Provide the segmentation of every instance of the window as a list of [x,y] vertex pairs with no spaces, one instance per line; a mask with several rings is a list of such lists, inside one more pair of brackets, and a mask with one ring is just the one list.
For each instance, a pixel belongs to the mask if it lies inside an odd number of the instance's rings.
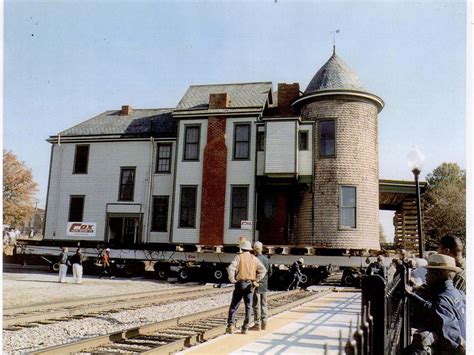
[[258,131],[257,134],[257,150],[260,151],[264,151],[265,149],[265,132],[263,131]]
[[164,172],[169,173],[171,170],[171,158],[172,144],[158,144],[157,147],[157,153],[156,172],[159,173]]
[[135,168],[121,168],[119,197],[119,200],[124,201],[133,201],[134,195],[134,188],[135,172]]
[[87,174],[88,167],[89,145],[76,145],[75,154],[74,165],[73,170],[73,174]]
[[68,219],[69,222],[82,222],[83,220],[83,216],[84,204],[85,196],[70,196],[69,216]]
[[180,206],[179,227],[191,228],[195,228],[196,202],[197,186],[185,186],[181,187]]
[[200,130],[200,126],[186,126],[185,133],[185,140],[184,155],[183,160],[192,161],[199,161],[199,152]]
[[236,124],[234,127],[234,153],[233,157],[237,160],[244,160],[249,159],[250,153],[250,124]]
[[248,196],[248,187],[242,186],[232,186],[231,207],[231,228],[241,228],[241,220],[247,220]]
[[325,121],[320,121],[319,126],[319,155],[322,157],[331,157],[335,156],[335,120],[323,120]]
[[340,228],[356,228],[356,187],[346,186],[340,186]]
[[152,227],[151,231],[164,232],[168,231],[167,230],[168,214],[169,196],[154,196],[153,199],[153,204]]
[[308,150],[308,135],[309,137],[308,131],[299,131],[299,150]]

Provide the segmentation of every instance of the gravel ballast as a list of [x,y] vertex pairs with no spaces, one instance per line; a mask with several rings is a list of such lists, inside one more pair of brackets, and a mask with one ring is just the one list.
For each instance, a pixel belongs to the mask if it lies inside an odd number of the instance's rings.
[[[24,353],[41,348],[62,344],[83,338],[97,336],[160,321],[215,308],[230,304],[232,288],[229,288],[229,293],[187,301],[173,303],[163,306],[144,307],[140,309],[108,314],[93,318],[62,322],[14,331],[3,331],[3,349],[5,353],[16,354]],[[94,298],[101,296],[109,296],[127,293],[135,293],[139,290],[143,292],[159,290],[176,286],[159,281],[139,279],[130,280],[126,279],[108,279],[86,278],[81,285],[72,284],[71,278],[68,284],[57,284],[57,276],[52,274],[14,274],[8,273],[3,275],[4,307],[23,306],[38,303]]]

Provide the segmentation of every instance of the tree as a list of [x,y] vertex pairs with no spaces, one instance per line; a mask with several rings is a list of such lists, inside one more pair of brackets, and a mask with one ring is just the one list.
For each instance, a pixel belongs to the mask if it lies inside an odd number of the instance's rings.
[[20,227],[33,215],[34,211],[33,203],[35,195],[37,191],[37,184],[33,179],[31,170],[27,168],[24,162],[18,161],[17,157],[11,151],[3,150],[3,217],[4,223],[13,226]]
[[387,243],[386,239],[386,235],[385,234],[384,229],[381,223],[379,223],[379,241],[382,245],[383,244]]
[[423,199],[424,205],[424,223],[427,249],[433,249],[437,247],[439,239],[446,234],[451,234],[460,237],[465,244],[466,232],[466,172],[455,163],[443,163],[426,176],[427,189]]

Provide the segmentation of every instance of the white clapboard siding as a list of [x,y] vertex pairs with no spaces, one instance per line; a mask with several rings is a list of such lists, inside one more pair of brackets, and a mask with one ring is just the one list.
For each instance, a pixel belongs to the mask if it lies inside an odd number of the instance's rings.
[[296,155],[297,144],[296,135],[296,121],[275,121],[266,121],[265,173],[266,174],[297,174]]
[[[173,224],[172,243],[192,243],[197,244],[199,241],[200,214],[202,179],[203,161],[203,156],[205,144],[207,140],[207,119],[197,119],[195,120],[181,120],[179,123],[179,134],[177,152],[176,181],[174,199]],[[182,185],[198,185],[196,207],[196,223],[195,228],[179,228],[179,220],[180,194]],[[185,125],[200,124],[200,138],[199,161],[183,161],[184,139]]]

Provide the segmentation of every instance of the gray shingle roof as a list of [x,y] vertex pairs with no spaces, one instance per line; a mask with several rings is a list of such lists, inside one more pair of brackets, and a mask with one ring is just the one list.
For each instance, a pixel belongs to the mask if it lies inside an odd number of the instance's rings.
[[367,92],[367,91],[355,73],[334,53],[330,58],[318,71],[312,79],[304,93],[305,95],[311,93],[324,90],[351,90]]
[[159,138],[170,137],[176,137],[177,128],[176,127],[176,121],[171,114],[173,109],[133,109],[130,115],[120,115],[120,110],[107,111],[75,126],[58,133],[62,136],[77,136],[100,135],[117,135],[129,137],[149,137],[151,136]]
[[208,110],[209,94],[222,93],[228,93],[230,101],[229,109],[242,108],[263,108],[268,98],[269,92],[272,88],[272,82],[257,82],[255,83],[223,84],[211,85],[194,85],[190,86],[176,108],[176,111]]

